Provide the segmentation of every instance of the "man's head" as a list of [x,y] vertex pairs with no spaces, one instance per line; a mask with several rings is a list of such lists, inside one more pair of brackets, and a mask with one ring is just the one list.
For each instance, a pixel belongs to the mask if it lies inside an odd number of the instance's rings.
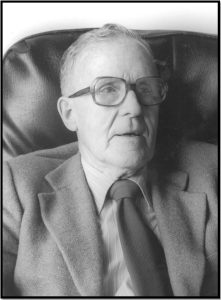
[[[117,25],[106,25],[100,29],[91,31],[83,35],[69,47],[62,58],[61,73],[61,86],[62,96],[58,102],[58,109],[65,125],[69,129],[77,132],[80,152],[87,162],[101,169],[107,168],[119,170],[131,174],[143,167],[153,157],[158,123],[158,105],[144,105],[153,101],[145,90],[150,79],[141,79],[149,77],[159,77],[149,45],[135,33]],[[114,106],[107,106],[109,100],[116,96],[113,92],[113,88],[121,91],[120,103],[109,102]],[[76,97],[76,92],[91,86],[88,93]],[[109,77],[120,78],[120,80],[110,79],[96,79],[101,77]],[[142,93],[137,93],[138,86]],[[129,88],[131,84],[137,88]],[[159,94],[160,90],[154,93]],[[154,84],[151,89],[155,89]],[[74,98],[69,97],[74,94]],[[110,92],[112,98],[109,98]]]

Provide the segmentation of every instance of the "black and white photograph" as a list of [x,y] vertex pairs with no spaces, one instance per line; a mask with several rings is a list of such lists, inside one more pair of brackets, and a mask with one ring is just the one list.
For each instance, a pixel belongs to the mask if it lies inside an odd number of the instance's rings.
[[219,2],[54,2],[2,2],[2,183],[1,298],[89,297],[176,298],[219,298],[219,237],[218,168],[219,124],[218,111],[219,27]]

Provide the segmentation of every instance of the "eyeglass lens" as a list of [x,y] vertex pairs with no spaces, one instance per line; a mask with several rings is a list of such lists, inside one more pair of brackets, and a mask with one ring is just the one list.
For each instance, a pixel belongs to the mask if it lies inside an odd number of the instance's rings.
[[126,93],[126,85],[124,81],[120,79],[116,78],[102,78],[97,81],[95,85],[95,96],[96,100],[99,104],[106,105],[116,105],[121,102],[124,97]]
[[[94,93],[96,102],[101,105],[110,106],[119,104],[124,98],[126,94],[127,90],[127,86],[126,82],[122,79],[118,78],[99,78],[95,84],[94,89]],[[154,78],[144,77],[137,80],[135,85],[135,89],[136,95],[141,104],[146,105],[151,105],[158,104],[162,102],[163,86],[162,80],[159,78]]]

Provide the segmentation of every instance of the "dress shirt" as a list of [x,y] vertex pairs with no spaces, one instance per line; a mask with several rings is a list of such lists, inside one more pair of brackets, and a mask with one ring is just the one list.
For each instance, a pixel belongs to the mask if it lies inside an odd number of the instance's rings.
[[[94,198],[98,211],[104,247],[105,263],[104,288],[105,296],[135,296],[130,276],[125,262],[118,232],[116,216],[116,201],[106,198],[106,194],[110,187],[117,179],[107,175],[94,168],[81,158],[82,164],[88,184]],[[145,200],[140,202],[142,206],[141,211],[143,211],[145,215],[145,219],[147,223],[160,240],[160,235],[155,214],[152,207],[150,196],[147,189],[145,172],[143,174],[127,178],[138,184],[142,192],[142,194]]]

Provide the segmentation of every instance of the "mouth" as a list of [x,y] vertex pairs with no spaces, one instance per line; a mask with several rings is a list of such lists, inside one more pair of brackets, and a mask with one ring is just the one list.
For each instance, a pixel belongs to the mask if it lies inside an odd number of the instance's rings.
[[127,137],[141,137],[144,135],[140,132],[129,132],[121,134],[117,134],[114,136]]

